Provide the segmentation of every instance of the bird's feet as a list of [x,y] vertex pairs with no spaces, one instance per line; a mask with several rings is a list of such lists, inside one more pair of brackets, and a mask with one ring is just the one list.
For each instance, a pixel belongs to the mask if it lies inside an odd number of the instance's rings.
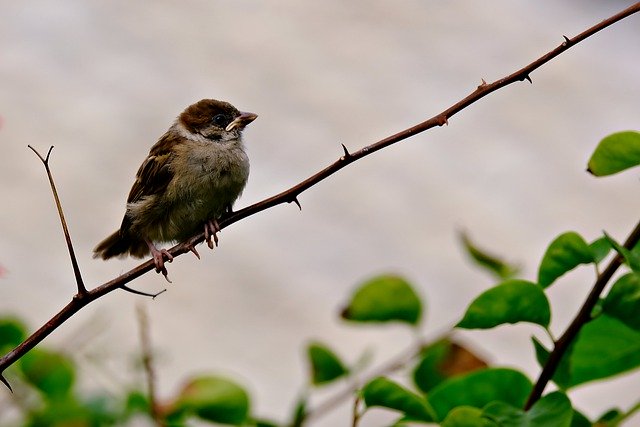
[[[220,232],[220,227],[217,220],[210,220],[204,223],[204,233],[205,239],[210,249],[218,246],[218,240],[217,233]],[[191,252],[200,260],[200,255],[195,247],[197,239],[193,238],[182,243],[182,246],[187,250]],[[166,252],[165,252],[166,255],[171,255]]]
[[[218,246],[218,240],[217,233],[220,232],[220,227],[216,219],[212,220],[205,222],[204,228],[204,232],[205,240],[207,243],[209,248],[212,249],[214,248],[214,242],[216,247]],[[212,240],[213,237],[213,242]]]
[[168,277],[168,273],[166,268],[164,265],[164,260],[165,256],[169,263],[173,261],[173,256],[165,249],[158,250],[152,242],[148,240],[145,240],[151,252],[155,266],[156,273],[162,273],[166,280],[171,283]]

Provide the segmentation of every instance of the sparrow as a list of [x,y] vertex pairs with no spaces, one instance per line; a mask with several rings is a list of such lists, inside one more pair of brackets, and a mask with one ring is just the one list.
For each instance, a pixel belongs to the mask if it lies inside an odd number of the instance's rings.
[[229,103],[211,99],[203,99],[188,107],[180,114],[168,130],[150,150],[149,154],[138,170],[135,181],[128,195],[125,214],[119,229],[99,243],[94,250],[93,257],[105,259],[130,255],[136,258],[152,255],[156,271],[163,274],[168,281],[164,260],[172,261],[174,257],[165,249],[157,249],[155,243],[182,242],[199,258],[199,254],[189,239],[203,228],[208,246],[213,249],[212,237],[217,246],[218,219],[226,212],[231,212],[233,203],[241,194],[249,177],[249,160],[244,147],[242,136],[243,128],[258,117],[253,113],[241,112]]

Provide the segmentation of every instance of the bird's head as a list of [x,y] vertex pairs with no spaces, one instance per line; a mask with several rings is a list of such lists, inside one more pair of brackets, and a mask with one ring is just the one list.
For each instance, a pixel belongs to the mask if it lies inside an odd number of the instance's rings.
[[239,138],[240,134],[244,127],[257,118],[255,113],[241,112],[232,105],[226,102],[210,99],[203,99],[185,109],[180,115],[178,119],[188,132],[199,135],[207,139],[214,141],[227,141]]

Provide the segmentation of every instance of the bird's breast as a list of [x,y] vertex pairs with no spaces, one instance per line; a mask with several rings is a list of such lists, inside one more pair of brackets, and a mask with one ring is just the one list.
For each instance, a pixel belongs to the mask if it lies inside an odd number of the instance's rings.
[[247,181],[249,172],[249,161],[240,141],[232,143],[221,143],[213,142],[205,144],[197,143],[185,145],[182,150],[177,151],[172,163],[172,168],[174,177],[169,189],[170,197],[179,200],[201,201],[208,205],[221,205],[225,206],[232,203],[240,195]]

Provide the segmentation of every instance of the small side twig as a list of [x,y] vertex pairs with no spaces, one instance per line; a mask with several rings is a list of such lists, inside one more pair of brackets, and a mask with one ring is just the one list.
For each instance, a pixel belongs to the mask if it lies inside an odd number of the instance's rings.
[[357,427],[360,418],[362,414],[359,409],[361,400],[361,395],[357,392],[354,400],[352,418],[352,427]]
[[[404,351],[380,366],[368,374],[360,383],[365,384],[380,376],[388,375],[403,368],[414,359],[420,355],[426,343],[423,339],[417,339],[413,344]],[[359,387],[356,385],[351,385],[332,396],[312,409],[308,410],[305,415],[305,420],[309,420],[316,419],[332,410],[342,403],[357,391]]]
[[617,416],[612,420],[611,421],[611,425],[616,426],[620,425],[626,420],[637,413],[638,412],[640,412],[640,402],[635,403],[630,409],[625,412],[622,413]]
[[54,146],[50,146],[50,147],[45,158],[34,148],[30,144],[28,146],[38,157],[44,165],[49,181],[62,226],[68,250],[71,260],[76,280],[78,295],[84,295],[88,292],[83,281],[74,250],[67,224],[64,215],[61,203],[57,191],[49,165],[49,159]]
[[150,298],[154,299],[158,296],[165,292],[166,292],[166,288],[156,293],[149,293],[137,290],[129,287],[125,285],[122,285],[121,288],[123,290],[129,292],[133,294],[150,297]]

